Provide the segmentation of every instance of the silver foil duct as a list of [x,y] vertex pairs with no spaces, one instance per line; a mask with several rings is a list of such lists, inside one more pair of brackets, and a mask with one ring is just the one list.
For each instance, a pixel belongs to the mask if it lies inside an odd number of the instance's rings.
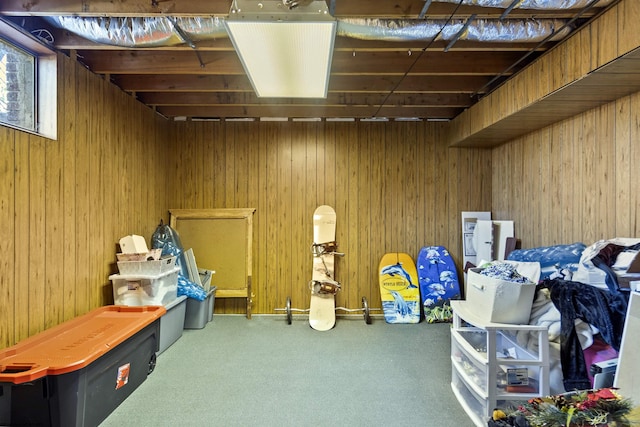
[[178,17],[174,19],[167,17],[95,17],[51,16],[46,18],[50,22],[60,28],[64,29],[89,40],[102,44],[126,47],[151,47],[176,45],[188,42],[180,37],[175,29],[174,22],[191,41],[207,40],[228,37],[224,23],[224,19],[213,17]]
[[[118,18],[96,17],[55,16],[46,18],[59,27],[92,41],[103,44],[124,47],[152,47],[178,45],[184,43],[228,37],[223,18],[199,17],[176,18],[175,22],[190,40],[184,40],[175,29],[171,19],[167,17],[153,18],[142,18],[124,17]],[[466,21],[460,20],[453,20],[446,25],[446,20],[427,20],[343,19],[338,20],[337,35],[345,37],[367,40],[411,41],[428,41],[438,35],[438,39],[451,40],[460,32]],[[555,19],[498,20],[478,19],[472,22],[458,39],[462,40],[488,42],[538,42],[553,34],[551,40],[564,38],[573,28],[564,27],[566,21]]]
[[345,19],[339,21],[337,34],[341,36],[367,40],[412,41],[428,41],[434,38],[445,40],[453,40],[457,35],[459,40],[486,42],[539,42],[552,35],[549,40],[562,39],[573,29],[565,25],[566,21],[556,19],[498,20],[479,19],[472,21],[463,33],[458,36],[467,21],[461,20],[452,20],[447,24],[447,20],[421,21],[366,19]]
[[[584,8],[594,1],[592,0],[520,0],[514,8],[519,9],[546,10],[554,10],[577,9]],[[506,9],[512,5],[513,0],[462,0],[461,5],[468,6],[490,7],[497,8],[502,8]],[[602,7],[610,4],[615,0],[599,0],[595,6]],[[435,0],[438,2],[445,2],[458,4],[461,0]]]
[[[565,21],[554,19],[515,19],[497,20],[479,19],[472,21],[463,34],[458,34],[466,22],[459,20],[453,20],[445,26],[445,20],[400,20],[355,18],[338,20],[338,35],[346,37],[370,40],[409,41],[415,40],[426,41],[438,35],[439,39],[450,40],[457,36],[462,40],[493,42],[534,42],[541,41],[555,32],[552,39],[564,37],[572,28],[563,28]],[[126,47],[146,47],[167,46],[228,37],[224,23],[224,18],[205,16],[199,17],[98,17],[53,16],[46,18],[56,26],[98,43]],[[591,4],[600,7],[610,4],[615,0],[561,0],[520,0],[514,4],[513,0],[434,0],[439,2],[443,2],[481,7],[526,9],[535,10],[562,10],[583,8]]]

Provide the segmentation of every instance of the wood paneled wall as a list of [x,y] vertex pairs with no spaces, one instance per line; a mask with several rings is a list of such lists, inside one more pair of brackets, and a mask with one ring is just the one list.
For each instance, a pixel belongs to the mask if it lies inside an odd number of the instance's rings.
[[[255,313],[274,313],[275,308],[284,307],[287,296],[291,296],[293,307],[308,308],[309,300],[308,283],[311,277],[312,212],[320,204],[332,205],[337,211],[337,241],[345,256],[337,260],[337,279],[343,284],[343,291],[338,294],[337,305],[350,308],[360,308],[363,295],[368,298],[371,307],[380,307],[377,271],[378,262],[385,252],[402,251],[415,256],[422,245],[444,245],[449,248],[457,262],[461,263],[461,210],[490,210],[490,188],[491,152],[484,150],[451,149],[446,147],[447,124],[425,122],[389,123],[351,122],[197,122],[177,122],[173,126],[175,145],[172,151],[171,208],[255,208],[253,284]],[[242,300],[217,300],[216,312],[243,312]]]
[[149,237],[167,208],[167,174],[165,162],[169,123],[103,79],[90,73],[75,61],[59,54],[58,63],[58,139],[54,141],[0,126],[0,265],[0,348],[6,347],[40,331],[105,304],[113,303],[112,290],[108,275],[116,272],[115,255],[119,238],[129,234],[141,234]]
[[580,241],[588,245],[602,239],[640,236],[640,93],[636,93],[533,133],[493,150],[492,205],[494,217],[515,220],[516,235],[521,239],[523,248],[571,243]]
[[[544,97],[581,78],[600,67],[640,46],[640,32],[636,31],[637,23],[640,18],[640,2],[636,0],[621,0],[596,19],[573,34],[567,40],[556,46],[531,64],[508,80],[500,87],[454,119],[450,135],[450,142],[455,143],[465,139],[491,126],[533,104]],[[576,98],[575,103],[584,102]],[[524,122],[523,127],[529,127]]]
[[[255,313],[273,313],[291,295],[294,307],[308,308],[308,284],[311,274],[312,211],[320,204],[333,205],[338,213],[337,239],[346,256],[338,260],[337,278],[343,285],[337,305],[358,308],[362,296],[368,297],[371,307],[380,307],[376,268],[384,252],[403,251],[415,256],[421,245],[442,244],[449,248],[459,265],[461,258],[460,212],[464,210],[492,210],[495,219],[515,219],[516,233],[526,247],[581,241],[588,244],[602,238],[639,235],[640,199],[638,192],[640,153],[640,94],[634,94],[533,133],[492,150],[446,148],[449,124],[424,122],[168,122],[98,76],[92,75],[75,61],[59,55],[58,140],[53,141],[0,126],[0,271],[0,347],[4,347],[98,306],[112,302],[109,274],[116,272],[115,257],[119,237],[139,233],[149,239],[160,218],[168,222],[168,209],[255,207],[253,280]],[[216,312],[244,313],[242,300],[216,300]]]

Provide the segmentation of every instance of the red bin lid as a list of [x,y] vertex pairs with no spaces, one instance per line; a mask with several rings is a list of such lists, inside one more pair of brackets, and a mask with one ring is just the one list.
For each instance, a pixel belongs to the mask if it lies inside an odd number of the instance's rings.
[[35,380],[48,375],[58,375],[82,369],[165,314],[166,310],[164,306],[117,306],[113,305],[99,308],[44,331],[24,340],[13,346],[0,351],[0,382],[19,384]]

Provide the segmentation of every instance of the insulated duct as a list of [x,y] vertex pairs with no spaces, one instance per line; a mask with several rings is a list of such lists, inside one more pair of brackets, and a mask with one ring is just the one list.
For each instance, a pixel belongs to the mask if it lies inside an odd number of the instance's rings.
[[[412,20],[366,19],[338,19],[337,35],[367,40],[412,41],[429,41],[440,32],[439,39],[450,40],[457,36],[459,40],[490,42],[538,42],[554,34],[552,40],[565,37],[572,29],[565,25],[566,21],[555,19],[477,19],[472,21],[463,33],[459,34],[465,24],[463,20],[452,20],[445,26],[446,20]],[[224,23],[225,18],[205,16],[199,17],[99,17],[51,16],[46,19],[54,25],[87,39],[98,43],[123,47],[150,47],[167,46],[228,37]],[[518,0],[473,0],[462,0],[462,5],[480,7],[529,9],[534,10],[560,10],[585,8],[595,0]],[[608,5],[615,0],[601,0],[595,3],[599,7]],[[461,0],[436,0],[435,1],[459,4]]]
[[[89,40],[103,44],[124,47],[148,47],[169,46],[228,37],[223,18],[197,17],[174,18],[181,31],[176,31],[169,17],[140,18],[124,17],[118,18],[58,16],[46,18],[55,25]],[[345,37],[367,40],[412,41],[429,41],[441,31],[439,39],[452,40],[460,31],[467,21],[453,20],[448,23],[444,20],[426,20],[346,19],[338,20],[337,35]],[[555,19],[500,20],[475,19],[458,39],[463,40],[489,42],[539,42],[552,34],[560,40],[570,32],[571,28],[565,26],[566,21]],[[189,40],[184,39],[180,34],[184,34]]]
[[459,35],[458,40],[489,42],[539,42],[553,34],[552,41],[561,39],[568,35],[572,29],[565,25],[566,21],[555,19],[533,20],[502,20],[477,19],[471,22],[463,33],[458,35],[468,21],[462,20],[452,20],[447,24],[446,20],[423,21],[411,21],[368,19],[345,19],[339,21],[337,35],[366,40],[410,41],[429,41],[438,35],[438,39],[449,41]]
[[[513,8],[518,9],[545,10],[554,10],[577,9],[586,7],[595,0],[516,0],[517,2]],[[499,8],[505,9],[511,7],[515,0],[462,0],[461,6],[473,6]],[[615,0],[600,0],[597,4],[598,7],[603,7],[613,2]],[[458,4],[461,0],[434,0],[440,2],[453,3]]]
[[[123,47],[153,47],[178,45],[183,43],[229,37],[224,24],[224,19],[215,17],[178,17],[174,19],[167,17],[88,17],[66,16],[51,16],[44,18],[56,26],[92,41],[98,43]],[[185,40],[177,34],[181,32],[188,36],[190,40]],[[182,31],[175,31],[176,24]]]

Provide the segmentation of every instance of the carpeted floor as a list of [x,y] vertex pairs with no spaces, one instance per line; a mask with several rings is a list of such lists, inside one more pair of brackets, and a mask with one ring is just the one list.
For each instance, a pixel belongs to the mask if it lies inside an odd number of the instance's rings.
[[155,370],[140,387],[103,422],[101,426],[390,426],[417,425],[431,427],[474,427],[456,400],[450,388],[451,373],[449,324],[389,325],[377,316],[371,325],[366,325],[361,316],[339,317],[335,328],[327,332],[319,332],[310,328],[305,316],[295,317],[292,325],[287,325],[283,316],[254,316],[250,321],[242,316],[215,315],[203,330],[185,330],[180,339],[159,356]]

